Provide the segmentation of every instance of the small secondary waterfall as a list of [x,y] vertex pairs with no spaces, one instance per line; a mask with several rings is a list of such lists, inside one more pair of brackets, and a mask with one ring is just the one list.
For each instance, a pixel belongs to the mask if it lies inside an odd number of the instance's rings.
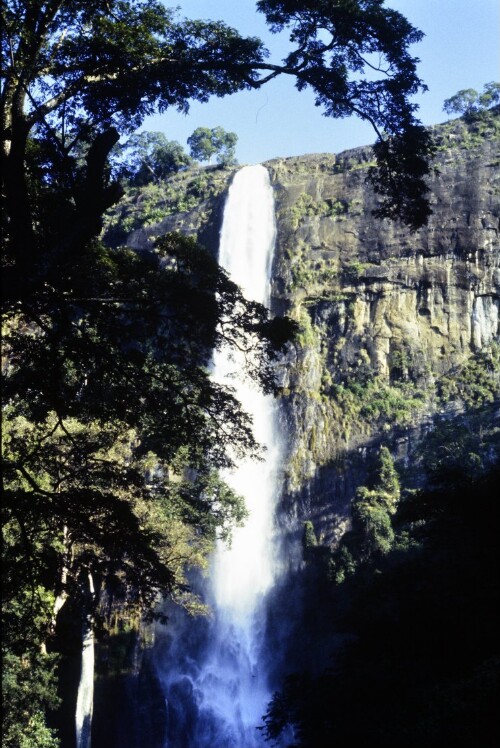
[[[166,747],[175,748],[254,748],[265,743],[258,729],[270,697],[262,654],[265,623],[265,594],[272,586],[276,568],[276,561],[273,543],[273,521],[279,469],[281,461],[275,404],[272,397],[263,395],[256,387],[233,376],[243,364],[229,357],[227,351],[219,351],[214,358],[214,379],[232,384],[244,409],[252,415],[256,439],[266,447],[265,462],[244,461],[224,477],[231,486],[244,496],[249,513],[245,526],[234,531],[231,548],[219,544],[213,559],[207,597],[214,611],[214,620],[203,634],[206,642],[198,647],[197,662],[191,651],[184,655],[184,672],[164,673],[162,678],[166,684],[166,701],[170,716],[179,726],[170,727]],[[265,304],[269,304],[270,274],[275,237],[274,200],[267,170],[259,165],[243,168],[235,175],[226,202],[221,233],[219,261],[248,298]],[[183,698],[191,705],[179,705]]]
[[[86,614],[82,626],[82,643],[81,672],[78,690],[75,720],[76,734],[76,748],[91,748],[91,734],[94,688],[94,638],[92,617]],[[89,597],[93,597],[95,592],[92,575],[88,573],[88,591]]]

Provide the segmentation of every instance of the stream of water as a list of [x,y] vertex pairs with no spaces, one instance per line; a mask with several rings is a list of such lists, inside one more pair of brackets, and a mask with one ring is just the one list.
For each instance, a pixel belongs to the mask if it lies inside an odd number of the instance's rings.
[[[76,736],[76,748],[91,748],[91,735],[94,688],[94,641],[93,622],[91,617],[86,615],[82,625],[82,639],[81,672],[78,690],[75,720]],[[91,574],[88,573],[88,596],[94,596],[94,582]]]
[[[244,461],[224,476],[228,483],[245,498],[249,516],[244,526],[234,532],[231,548],[220,543],[213,558],[205,596],[214,611],[213,621],[204,632],[205,643],[184,654],[181,670],[165,662],[163,678],[170,721],[166,746],[170,748],[254,748],[265,744],[257,725],[261,723],[270,695],[267,681],[263,644],[265,637],[265,596],[273,584],[277,566],[276,551],[273,541],[273,525],[279,468],[281,460],[275,405],[272,396],[266,396],[255,386],[236,377],[244,362],[232,359],[224,349],[214,356],[214,379],[231,383],[244,409],[252,415],[256,440],[266,446],[265,462]],[[247,298],[269,305],[271,265],[275,240],[274,200],[267,170],[259,165],[242,168],[235,176],[228,193],[221,232],[219,262],[242,289]]]

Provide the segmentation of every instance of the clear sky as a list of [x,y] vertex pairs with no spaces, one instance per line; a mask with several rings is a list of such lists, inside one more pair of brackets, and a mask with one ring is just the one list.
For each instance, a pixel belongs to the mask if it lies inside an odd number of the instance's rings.
[[[214,97],[206,104],[193,103],[188,116],[172,111],[146,119],[143,129],[163,131],[170,140],[178,140],[187,150],[186,139],[196,128],[221,126],[226,130],[236,132],[239,138],[236,153],[239,163],[258,163],[276,157],[322,152],[336,152],[373,142],[375,137],[370,126],[355,118],[336,120],[324,117],[320,108],[315,107],[313,94],[307,90],[300,93],[294,88],[292,79],[282,76],[257,91],[244,92],[220,99]],[[416,99],[421,108],[418,115],[426,125],[443,122],[447,117],[442,110],[443,101],[461,89],[472,88],[481,91],[484,83],[500,80],[500,3],[496,0],[386,0],[386,5],[403,13],[411,23],[425,33],[425,39],[413,47],[412,53],[420,59],[419,74],[430,90]],[[272,35],[268,32],[263,15],[256,12],[254,0],[178,0],[181,17],[223,20],[244,35],[260,37],[271,51],[271,61],[279,62],[286,53],[287,45],[286,34]]]

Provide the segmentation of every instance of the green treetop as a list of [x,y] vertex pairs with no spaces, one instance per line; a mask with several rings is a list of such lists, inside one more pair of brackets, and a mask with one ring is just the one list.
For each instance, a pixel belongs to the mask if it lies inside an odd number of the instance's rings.
[[157,183],[182,170],[191,165],[191,159],[180,144],[176,141],[169,141],[162,132],[150,132],[146,131],[131,135],[124,144],[115,146],[114,153],[118,158],[118,168],[120,177],[125,178],[130,185],[141,186],[152,183]]
[[443,109],[446,113],[470,116],[486,110],[491,107],[497,105],[500,101],[500,83],[491,82],[484,85],[482,95],[472,88],[459,90],[455,95],[446,100],[443,105]]
[[213,155],[217,156],[217,162],[221,165],[228,165],[236,163],[235,158],[235,148],[238,138],[236,134],[232,132],[226,132],[222,127],[218,127],[211,129],[203,127],[198,127],[187,140],[190,150],[191,156],[195,159],[201,161],[210,161]]

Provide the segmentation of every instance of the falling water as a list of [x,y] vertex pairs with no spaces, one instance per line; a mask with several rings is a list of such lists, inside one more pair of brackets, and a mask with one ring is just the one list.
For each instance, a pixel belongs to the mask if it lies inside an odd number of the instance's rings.
[[[220,544],[214,554],[207,597],[215,613],[198,663],[189,660],[189,675],[169,677],[171,689],[167,689],[167,707],[179,715],[178,694],[188,695],[191,705],[181,720],[184,726],[181,730],[170,731],[167,746],[171,748],[251,748],[265,744],[257,729],[270,697],[262,654],[265,619],[264,597],[272,585],[276,567],[273,549],[273,518],[280,454],[274,401],[271,396],[266,396],[256,387],[235,377],[243,363],[231,358],[225,350],[214,357],[214,379],[232,384],[243,407],[252,416],[255,438],[266,447],[265,462],[244,461],[224,476],[228,483],[245,498],[249,516],[244,526],[234,531],[231,547]],[[275,238],[275,227],[273,193],[267,170],[259,165],[241,169],[235,176],[227,197],[221,233],[219,261],[248,298],[269,305],[270,272]]]
[[[76,748],[91,748],[91,731],[93,704],[94,680],[94,643],[93,622],[90,615],[86,615],[82,625],[82,641],[81,672],[78,690],[75,720],[76,734]],[[89,572],[88,577],[89,596],[94,596],[94,586],[92,577]]]

